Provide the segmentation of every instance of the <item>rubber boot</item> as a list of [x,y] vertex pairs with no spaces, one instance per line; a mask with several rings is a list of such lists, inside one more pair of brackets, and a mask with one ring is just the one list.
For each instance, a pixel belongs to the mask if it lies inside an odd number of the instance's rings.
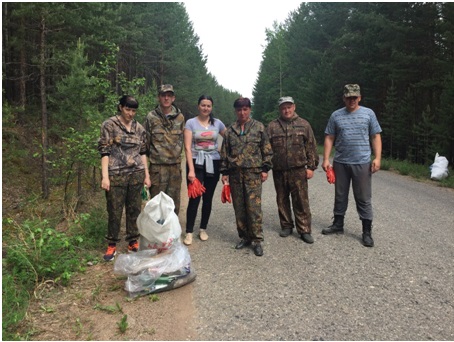
[[362,237],[363,245],[367,247],[372,247],[374,246],[374,242],[372,238],[371,232],[372,228],[372,221],[370,220],[363,219],[362,222],[363,229],[363,233]]
[[326,235],[333,234],[343,234],[344,232],[344,216],[342,215],[335,215],[334,218],[333,224],[327,228],[325,228],[322,230],[322,234]]

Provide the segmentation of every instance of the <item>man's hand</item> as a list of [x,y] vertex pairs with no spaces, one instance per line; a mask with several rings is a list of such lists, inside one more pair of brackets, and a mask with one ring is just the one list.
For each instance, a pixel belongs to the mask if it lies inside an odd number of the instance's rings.
[[325,172],[329,171],[327,170],[333,167],[330,162],[329,159],[324,159],[323,163],[322,164],[322,168]]
[[380,159],[377,159],[377,158],[373,160],[371,166],[371,172],[374,173],[378,171],[379,170],[380,170],[381,163]]
[[306,178],[309,179],[313,178],[314,172],[313,170],[307,169],[306,172]]
[[268,173],[264,172],[262,172],[261,175],[261,181],[264,182],[266,181],[268,177]]

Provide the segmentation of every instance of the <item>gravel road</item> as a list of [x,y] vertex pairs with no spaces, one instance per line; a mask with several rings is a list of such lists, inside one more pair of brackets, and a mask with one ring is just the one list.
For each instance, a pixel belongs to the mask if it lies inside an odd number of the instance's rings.
[[199,340],[454,340],[454,191],[381,170],[373,176],[373,195],[374,219],[373,226],[374,248],[363,247],[361,243],[361,222],[358,218],[352,194],[345,220],[345,234],[338,236],[323,236],[320,231],[332,222],[334,187],[327,183],[324,172],[319,167],[309,185],[315,244],[307,245],[295,234],[286,238],[279,237],[279,223],[272,174],[263,187],[264,235],[264,256],[256,257],[251,249],[235,250],[234,246],[238,241],[232,204],[220,203],[221,182],[217,187],[212,215],[208,229],[209,241],[202,242],[196,238],[189,249],[197,275],[196,281],[191,284],[196,316],[192,323]]

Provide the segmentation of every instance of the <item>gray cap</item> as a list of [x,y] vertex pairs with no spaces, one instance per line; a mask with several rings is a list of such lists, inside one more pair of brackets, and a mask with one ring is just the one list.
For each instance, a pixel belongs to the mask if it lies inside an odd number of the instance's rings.
[[279,98],[278,102],[278,106],[279,106],[284,103],[290,103],[294,104],[295,103],[292,97],[286,96],[287,97],[283,97]]
[[175,93],[172,85],[170,84],[165,84],[160,86],[159,91],[160,94],[164,93],[169,92]]

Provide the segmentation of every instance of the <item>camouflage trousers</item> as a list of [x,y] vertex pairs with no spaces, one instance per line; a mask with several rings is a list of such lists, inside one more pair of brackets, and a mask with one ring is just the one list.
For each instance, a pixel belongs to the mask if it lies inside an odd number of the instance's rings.
[[174,212],[178,215],[180,206],[180,197],[182,178],[181,164],[179,163],[177,164],[172,164],[150,165],[149,172],[150,173],[151,185],[150,190],[149,188],[151,198],[157,195],[162,191],[173,199],[175,206]]
[[229,176],[229,181],[231,188],[231,195],[236,218],[237,230],[240,238],[250,241],[263,241],[264,237],[262,227],[262,215],[261,200],[262,188],[261,173],[253,173],[246,170],[233,171]]
[[125,207],[126,217],[126,241],[137,239],[140,235],[138,231],[137,222],[136,222],[141,210],[142,199],[141,196],[141,191],[144,185],[144,180],[145,176],[144,171],[141,171],[126,175],[119,175],[109,176],[110,184],[110,191],[106,191],[108,218],[108,229],[106,239],[111,243],[120,242],[119,235],[123,210]]
[[273,170],[273,178],[276,192],[276,196],[281,229],[287,228],[294,229],[294,223],[292,217],[292,206],[295,219],[296,230],[298,234],[307,233],[311,233],[311,214],[308,195],[308,183],[305,168],[298,168],[285,171],[279,171]]

